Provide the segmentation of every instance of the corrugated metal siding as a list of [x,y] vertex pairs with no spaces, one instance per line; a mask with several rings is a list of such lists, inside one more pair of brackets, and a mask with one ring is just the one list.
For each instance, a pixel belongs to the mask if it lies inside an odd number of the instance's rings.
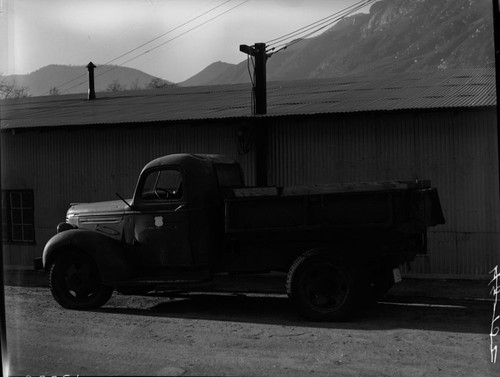
[[[457,276],[486,275],[500,260],[500,251],[497,145],[494,111],[479,110],[431,111],[430,112],[364,113],[315,117],[292,117],[267,119],[269,130],[269,184],[280,186],[311,183],[387,180],[431,179],[434,186],[438,188],[447,223],[432,229],[429,235],[429,254],[413,262],[411,274],[445,274]],[[7,265],[31,265],[32,258],[40,255],[45,243],[54,233],[55,225],[63,219],[70,202],[83,202],[115,199],[115,192],[131,197],[138,174],[146,162],[161,155],[180,152],[226,154],[240,161],[247,175],[246,180],[251,185],[255,183],[254,151],[244,155],[238,155],[238,129],[253,125],[249,119],[232,124],[226,123],[134,126],[85,129],[56,129],[15,133],[5,132],[2,136],[2,177],[4,189],[33,189],[35,197],[35,217],[37,245],[33,247],[6,245]]]
[[247,173],[245,178],[248,184],[254,184],[254,152],[244,155],[239,155],[237,149],[237,126],[227,125],[149,127],[141,126],[118,130],[109,127],[100,130],[90,129],[68,131],[64,130],[40,132],[6,133],[2,134],[2,189],[33,189],[35,198],[36,246],[5,245],[6,265],[32,265],[33,258],[41,255],[45,243],[54,234],[57,223],[64,220],[69,204],[73,202],[88,202],[108,200],[116,200],[115,192],[120,193],[127,198],[132,197],[138,175],[145,164],[155,158],[163,155],[182,152],[191,153],[225,154],[239,161]]
[[282,186],[333,181],[340,182],[354,182],[358,181],[431,179],[433,186],[438,188],[447,223],[431,229],[429,237],[430,250],[427,257],[418,259],[413,265],[412,272],[422,274],[486,275],[500,261],[499,202],[497,150],[495,115],[492,111],[480,111],[462,112],[444,111],[377,115],[363,114],[316,119],[313,123],[305,119],[301,120],[291,118],[274,122],[270,127],[271,150],[269,179],[272,185]]

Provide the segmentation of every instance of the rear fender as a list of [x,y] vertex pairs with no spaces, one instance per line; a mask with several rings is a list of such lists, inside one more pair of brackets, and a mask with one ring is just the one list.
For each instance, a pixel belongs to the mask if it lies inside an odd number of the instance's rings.
[[121,243],[115,240],[96,232],[83,229],[70,229],[57,234],[48,241],[44,249],[42,258],[44,270],[49,270],[51,265],[57,256],[62,253],[77,249],[90,255],[96,263],[100,272],[103,283],[107,283],[127,279],[133,276],[133,271],[132,264],[127,256],[127,252]]

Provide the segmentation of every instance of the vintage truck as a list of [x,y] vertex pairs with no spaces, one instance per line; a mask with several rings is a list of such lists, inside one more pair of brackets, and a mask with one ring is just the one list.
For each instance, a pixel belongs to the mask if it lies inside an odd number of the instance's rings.
[[286,291],[300,313],[310,320],[341,320],[347,318],[359,304],[382,295],[400,278],[398,266],[413,259],[417,253],[425,253],[427,227],[445,223],[436,189],[427,181],[401,181],[285,187],[244,187],[242,168],[233,160],[220,155],[175,154],[158,158],[147,164],[141,172],[132,200],[122,199],[108,202],[73,204],[67,212],[66,222],[57,225],[57,234],[47,242],[41,258],[34,262],[49,272],[50,288],[54,298],[63,307],[71,309],[86,309],[100,307],[107,302],[114,291],[144,293],[161,286],[191,287],[193,283],[208,282],[221,273],[237,274],[286,273]]

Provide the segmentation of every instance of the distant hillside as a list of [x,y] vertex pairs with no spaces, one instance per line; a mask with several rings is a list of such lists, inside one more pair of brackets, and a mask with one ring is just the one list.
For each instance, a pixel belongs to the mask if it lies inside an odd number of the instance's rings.
[[[358,74],[371,74],[437,70],[494,66],[493,28],[491,0],[381,0],[372,5],[369,14],[358,14],[346,18],[319,36],[304,40],[270,57],[267,62],[267,77],[268,81],[334,77]],[[197,85],[209,85],[248,82],[249,78],[246,60],[235,66],[231,66],[225,71],[197,81]]]
[[[28,88],[28,94],[31,96],[48,95],[52,87],[57,87],[60,94],[75,93],[85,93],[88,89],[88,69],[84,66],[50,65],[25,75],[11,75],[2,77],[5,81],[10,83],[14,82],[18,86],[24,86]],[[122,89],[136,89],[145,88],[152,80],[157,78],[139,70],[125,67],[107,66],[100,66],[96,64],[95,77],[95,81],[96,91],[105,91],[108,86],[114,82],[118,82],[122,87]]]
[[209,81],[215,77],[217,77],[230,69],[235,67],[235,65],[219,61],[214,63],[213,63],[194,76],[183,82],[179,83],[180,86],[195,86],[202,85],[206,82]]

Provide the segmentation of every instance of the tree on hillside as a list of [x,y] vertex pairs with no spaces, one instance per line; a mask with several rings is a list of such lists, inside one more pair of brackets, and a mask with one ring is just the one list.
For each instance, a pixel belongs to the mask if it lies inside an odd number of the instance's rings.
[[138,90],[142,89],[142,87],[139,82],[139,80],[137,77],[135,80],[130,83],[129,88],[131,90]]
[[56,87],[51,87],[49,93],[49,95],[59,95],[60,93],[59,89]]
[[28,87],[22,86],[17,86],[15,81],[9,83],[6,79],[2,78],[0,81],[0,99],[19,98],[24,98],[29,96],[29,91]]
[[111,92],[116,92],[123,91],[127,89],[126,86],[122,85],[119,81],[120,80],[114,79],[111,83],[110,82],[106,88],[106,91]]
[[169,82],[159,78],[154,78],[147,84],[147,88],[150,89],[161,89],[172,86],[175,86],[175,84],[169,83]]

